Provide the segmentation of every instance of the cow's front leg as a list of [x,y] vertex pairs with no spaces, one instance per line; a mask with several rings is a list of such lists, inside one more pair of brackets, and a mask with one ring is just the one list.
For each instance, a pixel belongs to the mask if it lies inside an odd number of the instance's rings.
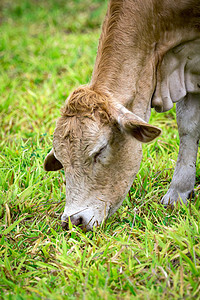
[[181,198],[185,204],[193,191],[195,182],[196,172],[196,161],[198,149],[198,145],[200,136],[200,94],[188,94],[181,102],[177,103],[176,111],[178,128],[180,140],[180,144],[178,158],[172,181],[169,189],[165,196],[161,199],[163,204],[172,204]]

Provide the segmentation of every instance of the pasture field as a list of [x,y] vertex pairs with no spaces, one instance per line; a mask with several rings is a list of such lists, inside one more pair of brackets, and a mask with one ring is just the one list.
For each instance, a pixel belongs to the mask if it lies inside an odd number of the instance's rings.
[[[65,203],[64,171],[46,173],[43,169],[43,160],[52,145],[52,136],[57,118],[67,96],[75,87],[87,83],[90,79],[96,54],[101,23],[105,13],[107,4],[105,0],[0,0],[0,7],[0,196],[0,299],[55,299],[200,299],[200,168],[198,169],[195,189],[196,197],[189,204],[165,209],[160,203],[161,198],[167,190],[172,176],[178,152],[179,143],[174,109],[164,114],[158,114],[153,111],[150,122],[162,128],[163,134],[154,142],[144,146],[144,158],[139,172],[121,208],[103,225],[92,232],[84,233],[78,228],[72,228],[68,231],[62,231],[60,219]],[[197,164],[199,168],[199,153]]]

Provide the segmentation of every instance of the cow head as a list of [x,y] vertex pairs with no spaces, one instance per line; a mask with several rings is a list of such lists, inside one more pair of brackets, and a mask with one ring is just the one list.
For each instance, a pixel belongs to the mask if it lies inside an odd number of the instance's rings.
[[73,225],[80,225],[88,230],[100,224],[117,210],[123,201],[128,191],[139,168],[142,156],[142,151],[141,142],[149,142],[159,135],[161,131],[159,128],[150,125],[144,121],[120,104],[114,103],[110,96],[93,91],[90,87],[80,87],[71,94],[67,100],[65,106],[62,110],[62,116],[58,119],[53,140],[53,147],[51,151],[47,156],[44,163],[45,170],[50,171],[58,170],[64,168],[66,179],[66,204],[64,212],[62,216],[63,227],[67,227],[69,217]]

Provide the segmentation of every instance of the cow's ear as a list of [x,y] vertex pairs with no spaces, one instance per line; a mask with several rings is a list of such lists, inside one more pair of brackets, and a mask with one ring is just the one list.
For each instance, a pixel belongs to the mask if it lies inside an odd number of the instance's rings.
[[117,123],[118,123],[121,130],[134,137],[141,142],[146,143],[151,141],[160,135],[162,131],[161,130],[160,128],[153,126],[147,123],[139,117],[130,111],[125,108],[124,106],[120,105],[118,106],[116,117]]
[[47,155],[44,161],[44,169],[47,171],[55,171],[59,170],[63,168],[62,164],[58,161],[54,154],[54,150],[52,149]]

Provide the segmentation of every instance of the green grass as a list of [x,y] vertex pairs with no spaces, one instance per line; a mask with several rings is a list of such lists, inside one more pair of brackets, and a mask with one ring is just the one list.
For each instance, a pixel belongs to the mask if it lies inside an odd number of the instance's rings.
[[[164,134],[153,143],[144,146],[144,157],[141,168],[133,185],[121,208],[103,226],[85,234],[79,228],[73,228],[66,232],[62,232],[60,219],[65,203],[64,175],[62,171],[55,173],[45,173],[42,167],[44,158],[51,147],[55,121],[68,94],[76,87],[90,80],[97,49],[100,27],[106,8],[106,2],[102,0],[86,0],[82,1],[58,0],[41,1],[33,0],[0,0],[0,118],[1,122],[0,133],[0,242],[0,298],[5,299],[200,299],[200,168],[197,172],[196,198],[188,207],[179,205],[173,210],[163,208],[159,201],[169,186],[178,153],[178,137],[174,109],[164,115],[152,112],[151,123],[161,127]],[[199,167],[199,154],[197,164]]]

